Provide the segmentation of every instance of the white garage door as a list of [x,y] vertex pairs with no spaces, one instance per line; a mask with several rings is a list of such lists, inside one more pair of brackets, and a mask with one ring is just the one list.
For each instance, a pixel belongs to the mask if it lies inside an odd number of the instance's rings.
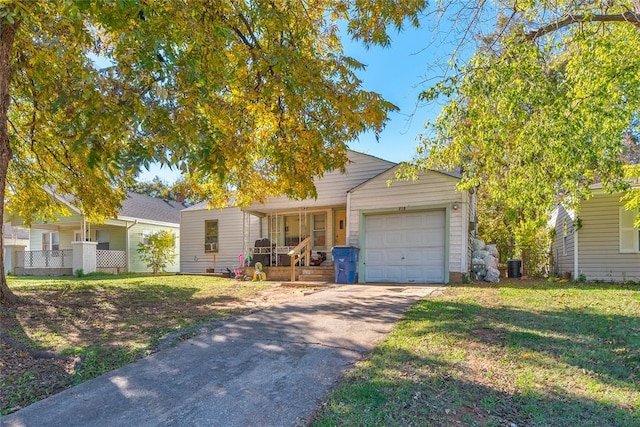
[[445,243],[445,215],[443,210],[438,211],[400,213],[366,216],[365,235],[365,253],[364,262],[366,282],[423,283],[444,283]]

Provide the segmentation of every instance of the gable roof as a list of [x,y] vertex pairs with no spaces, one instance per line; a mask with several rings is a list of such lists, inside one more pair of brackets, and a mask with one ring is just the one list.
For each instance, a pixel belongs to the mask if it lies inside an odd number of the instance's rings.
[[[126,219],[130,220],[135,219],[145,221],[163,222],[176,224],[180,224],[180,212],[187,206],[176,201],[152,197],[144,194],[128,192],[118,212],[117,219],[125,220]],[[54,197],[75,212],[81,213],[79,209],[74,205],[74,200],[72,196],[52,193]]]
[[[383,171],[367,180],[352,188],[347,192],[351,193],[373,181],[380,179],[380,177],[385,176],[385,179],[388,179],[387,175],[389,175],[393,170],[393,176],[395,176],[395,172],[403,165],[399,164],[395,164],[395,165],[386,170]],[[432,169],[422,170],[417,173],[419,174],[424,174],[428,172],[438,173],[458,180],[462,178],[462,175],[459,168],[452,171],[448,171]]]
[[[296,208],[314,206],[321,202],[327,205],[335,205],[336,187],[344,189],[340,196],[346,203],[346,194],[351,186],[360,183],[379,171],[383,171],[395,166],[396,163],[365,153],[347,149],[347,160],[344,173],[338,169],[325,171],[324,176],[314,178],[318,198],[309,198],[298,201],[294,201],[283,195],[268,198],[264,203],[254,202],[240,210],[253,209],[261,210],[267,209],[292,208],[291,202],[295,203]],[[208,202],[204,201],[189,207],[185,211],[199,211],[209,209]],[[232,203],[222,209],[233,207],[240,209]]]
[[187,207],[182,203],[172,200],[168,200],[137,193],[127,192],[127,198],[123,201],[117,218],[132,218],[146,220],[179,224],[180,222],[180,212]]

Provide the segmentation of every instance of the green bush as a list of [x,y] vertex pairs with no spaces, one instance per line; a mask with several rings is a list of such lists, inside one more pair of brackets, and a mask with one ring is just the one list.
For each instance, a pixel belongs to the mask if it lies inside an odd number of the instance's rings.
[[145,262],[147,267],[152,269],[153,273],[164,272],[168,264],[173,262],[176,256],[175,249],[175,239],[174,234],[166,230],[162,230],[148,236],[147,242],[139,242],[137,251],[143,262]]

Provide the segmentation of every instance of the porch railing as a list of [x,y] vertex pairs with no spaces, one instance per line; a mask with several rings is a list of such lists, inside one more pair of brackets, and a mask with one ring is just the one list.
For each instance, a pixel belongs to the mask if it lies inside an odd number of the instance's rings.
[[304,265],[306,266],[310,265],[311,255],[311,236],[309,236],[288,253],[291,259],[291,280],[293,283],[296,279],[295,274],[295,268],[297,264],[304,260]]
[[96,268],[126,268],[127,260],[126,251],[122,250],[96,250]]
[[41,251],[25,251],[16,253],[16,266],[26,268],[72,268],[73,256],[73,250],[43,250]]

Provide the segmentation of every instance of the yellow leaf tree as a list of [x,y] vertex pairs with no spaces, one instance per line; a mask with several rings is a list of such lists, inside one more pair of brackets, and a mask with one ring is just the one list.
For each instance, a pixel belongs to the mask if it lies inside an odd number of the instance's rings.
[[[239,205],[277,193],[299,198],[314,196],[313,178],[345,165],[347,143],[364,131],[380,132],[393,106],[378,94],[363,90],[355,72],[364,65],[343,54],[337,23],[345,25],[352,37],[369,44],[389,45],[388,28],[401,29],[405,22],[415,26],[427,2],[422,0],[379,1],[325,0],[311,2],[227,0],[163,0],[23,1],[3,0],[0,6],[0,193],[6,208],[28,220],[50,216],[58,210],[44,190],[48,188],[71,197],[84,214],[97,221],[113,215],[140,168],[156,161],[182,170],[191,193],[218,206],[228,203],[232,194]],[[17,302],[2,274],[0,281],[0,301],[4,304]]]

